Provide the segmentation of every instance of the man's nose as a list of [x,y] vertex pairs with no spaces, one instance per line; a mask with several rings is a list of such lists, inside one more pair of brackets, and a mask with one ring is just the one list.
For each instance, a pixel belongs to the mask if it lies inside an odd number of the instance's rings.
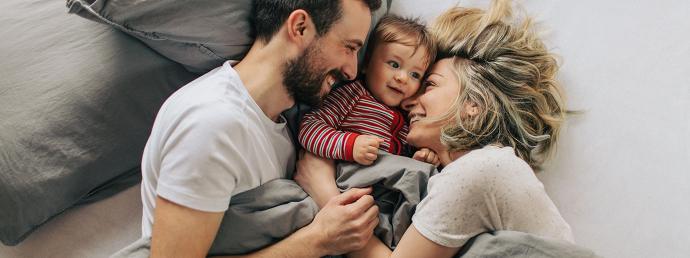
[[401,102],[401,106],[405,111],[409,112],[418,104],[418,100],[419,94],[416,94],[411,97],[405,99]]
[[357,74],[357,70],[358,62],[357,55],[352,55],[347,61],[342,68],[342,72],[345,77],[349,80],[353,80],[356,78]]

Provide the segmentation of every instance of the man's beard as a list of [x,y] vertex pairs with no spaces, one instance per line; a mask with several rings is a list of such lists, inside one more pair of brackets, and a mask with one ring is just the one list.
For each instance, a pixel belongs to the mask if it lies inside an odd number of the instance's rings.
[[320,67],[318,60],[320,52],[318,48],[313,45],[317,44],[312,43],[303,54],[295,59],[288,62],[283,73],[283,82],[290,96],[296,101],[314,107],[321,106],[324,96],[321,95],[322,85],[328,75],[332,75],[337,83],[346,79],[342,73],[336,69],[326,71],[327,68]]

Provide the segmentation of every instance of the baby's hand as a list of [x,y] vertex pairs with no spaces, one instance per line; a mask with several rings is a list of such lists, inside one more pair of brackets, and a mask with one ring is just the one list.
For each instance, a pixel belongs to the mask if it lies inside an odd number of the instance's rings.
[[375,136],[367,135],[359,135],[355,140],[353,151],[353,157],[356,162],[362,165],[369,165],[373,163],[377,158],[378,148],[381,142],[385,141]]
[[435,166],[439,166],[440,164],[440,160],[436,153],[433,151],[427,148],[421,148],[421,149],[415,152],[412,158],[416,160],[432,164]]

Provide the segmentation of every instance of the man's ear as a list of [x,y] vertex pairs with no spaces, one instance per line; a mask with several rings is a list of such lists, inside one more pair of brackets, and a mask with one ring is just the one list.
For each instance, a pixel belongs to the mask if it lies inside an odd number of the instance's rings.
[[289,16],[286,22],[288,36],[289,40],[303,46],[309,45],[316,35],[315,26],[309,14],[305,10],[299,9],[292,12]]

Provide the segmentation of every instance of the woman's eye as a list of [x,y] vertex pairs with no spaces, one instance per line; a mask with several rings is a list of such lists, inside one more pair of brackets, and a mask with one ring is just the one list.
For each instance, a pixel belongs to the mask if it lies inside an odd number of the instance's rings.
[[431,90],[429,89],[433,87],[434,85],[435,87],[435,83],[431,81],[428,81],[428,80],[423,83],[424,89],[426,91]]
[[391,67],[396,68],[396,69],[400,67],[400,66],[397,62],[393,61],[388,61],[388,63]]

